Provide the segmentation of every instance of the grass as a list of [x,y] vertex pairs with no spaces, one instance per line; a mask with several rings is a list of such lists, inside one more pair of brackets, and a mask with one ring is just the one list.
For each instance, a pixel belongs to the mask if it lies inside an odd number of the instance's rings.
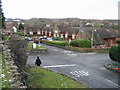
[[42,43],[43,43],[56,46],[60,47],[64,47],[69,44],[65,41],[42,41]]
[[[33,48],[32,44],[33,46],[33,43],[29,42],[28,45],[28,50],[32,50]],[[39,46],[37,43],[36,49],[47,49],[42,46]]]
[[87,48],[89,49],[86,48],[85,50],[85,48],[73,47],[69,45],[70,44],[64,41],[44,41],[41,43],[49,44],[47,45],[52,45],[63,48],[68,50],[79,51],[77,52],[87,53],[91,52],[102,53],[109,53],[109,49],[105,48],[107,49],[96,49],[98,48],[92,49]]
[[26,36],[24,34],[18,32],[14,34],[21,36]]
[[54,72],[52,72],[48,70],[38,67],[32,67],[34,68],[27,69],[27,73],[29,73],[29,75],[27,79],[27,83],[29,88],[86,88],[86,87],[82,85],[78,82],[73,80],[74,79],[69,78]]
[[0,74],[3,75],[5,75],[5,77],[1,78],[0,79],[1,82],[0,83],[2,83],[1,89],[2,88],[10,88],[10,82],[9,84],[10,76],[8,73],[8,70],[5,64],[4,57],[1,53],[0,56],[0,66],[1,64],[0,69],[3,69],[1,70],[0,70]]
[[3,36],[2,39],[4,40],[8,40],[10,36]]
[[29,36],[30,38],[41,37],[39,36],[35,36],[37,35],[33,36]]
[[[0,70],[1,68],[0,72],[0,76],[2,73],[2,54],[0,52]],[[2,78],[0,78],[0,90],[2,89],[2,84],[1,86]]]

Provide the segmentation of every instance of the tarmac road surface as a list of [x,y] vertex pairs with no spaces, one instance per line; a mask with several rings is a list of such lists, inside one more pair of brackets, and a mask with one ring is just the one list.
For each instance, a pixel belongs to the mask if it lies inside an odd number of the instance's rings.
[[85,83],[87,85],[92,88],[118,88],[120,85],[118,85],[118,73],[105,68],[104,65],[105,63],[110,61],[110,59],[108,55],[108,53],[81,53],[73,51],[63,49],[51,46],[46,45],[42,45],[47,48],[48,48],[48,54],[44,54],[36,55],[38,54],[30,55],[28,58],[27,64],[34,66],[35,64],[34,65],[37,56],[41,56],[40,57],[42,61],[42,65],[41,66],[45,68],[52,69],[50,70],[56,71],[69,76],[78,80],[81,82]]

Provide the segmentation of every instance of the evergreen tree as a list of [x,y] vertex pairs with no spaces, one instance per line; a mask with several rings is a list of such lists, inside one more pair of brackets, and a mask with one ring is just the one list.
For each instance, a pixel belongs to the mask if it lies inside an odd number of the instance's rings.
[[21,22],[19,25],[19,30],[23,30],[24,28],[24,26]]
[[2,3],[1,5],[2,2],[0,0],[0,28],[3,29],[5,28],[5,20],[4,13],[2,11]]
[[0,1],[0,29],[2,29],[2,9],[1,6],[2,8],[1,1],[1,0]]
[[5,24],[5,20],[4,13],[2,13],[2,28],[5,29],[6,28]]

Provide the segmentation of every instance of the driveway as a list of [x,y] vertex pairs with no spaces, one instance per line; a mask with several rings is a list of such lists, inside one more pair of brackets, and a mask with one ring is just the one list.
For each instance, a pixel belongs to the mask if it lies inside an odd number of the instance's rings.
[[73,51],[63,49],[51,46],[46,45],[42,45],[47,48],[48,48],[48,52],[47,54],[43,54],[37,55],[38,54],[32,55],[31,54],[28,58],[27,64],[34,66],[35,60],[37,56],[41,56],[40,57],[42,61],[42,65],[41,66],[45,68],[52,69],[50,70],[56,71],[69,76],[76,79],[77,80],[84,83],[90,87],[93,88],[118,88],[118,73],[116,72],[114,72],[105,68],[104,65],[106,62],[110,61],[110,59],[108,55],[108,53],[99,53],[101,54],[95,53],[81,53]]

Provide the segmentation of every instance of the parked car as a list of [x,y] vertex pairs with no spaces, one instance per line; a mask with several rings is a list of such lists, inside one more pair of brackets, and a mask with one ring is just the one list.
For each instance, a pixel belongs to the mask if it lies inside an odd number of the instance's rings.
[[39,43],[39,38],[35,37],[34,39],[33,37],[34,43]]
[[26,37],[24,38],[30,40],[28,41],[33,41],[33,39],[29,37]]
[[51,38],[47,38],[48,41],[53,41],[53,39]]
[[45,38],[42,36],[40,37],[38,38],[40,39]]

